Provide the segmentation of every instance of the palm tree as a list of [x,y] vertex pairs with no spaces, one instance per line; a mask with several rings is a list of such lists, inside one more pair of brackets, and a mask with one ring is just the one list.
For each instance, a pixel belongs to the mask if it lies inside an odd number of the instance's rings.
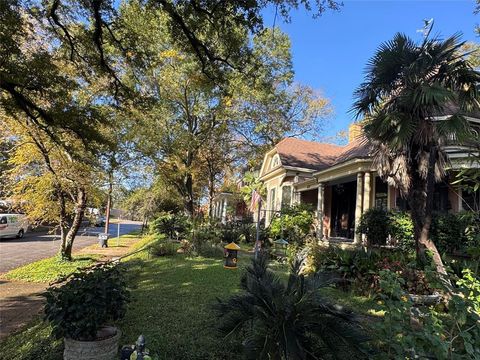
[[297,261],[290,274],[286,284],[274,272],[268,269],[266,255],[262,254],[247,268],[241,280],[242,293],[234,296],[226,301],[219,301],[216,307],[221,320],[220,331],[224,336],[239,335],[245,336],[243,342],[246,358],[251,359],[289,359],[348,358],[364,358],[368,357],[361,344],[368,339],[363,335],[353,313],[325,301],[318,291],[321,287],[331,282],[325,280],[320,273],[307,279],[300,272],[301,262]]
[[418,263],[425,263],[425,249],[431,250],[438,273],[445,275],[445,269],[435,245],[429,238],[429,233],[432,217],[434,185],[445,177],[445,170],[448,163],[448,157],[443,148],[449,138],[461,141],[463,136],[470,135],[470,126],[464,115],[480,109],[477,87],[480,77],[461,50],[463,44],[458,33],[444,40],[430,37],[431,27],[421,43],[416,43],[406,35],[396,34],[392,40],[382,44],[368,63],[365,80],[355,92],[356,101],[353,108],[357,115],[365,118],[364,130],[366,137],[372,141],[376,165],[380,175],[399,188],[409,204],[414,227]]

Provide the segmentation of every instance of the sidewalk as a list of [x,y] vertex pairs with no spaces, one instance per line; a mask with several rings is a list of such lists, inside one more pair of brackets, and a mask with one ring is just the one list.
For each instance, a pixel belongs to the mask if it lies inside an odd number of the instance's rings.
[[[41,283],[10,281],[2,279],[0,281],[0,341],[25,325],[36,315],[42,312],[44,299],[41,295],[49,285],[45,283]],[[101,260],[103,261],[114,258],[119,257],[128,253],[132,245],[137,242],[140,238],[129,238],[121,240],[121,244],[117,246],[117,239],[113,239],[109,240],[110,248],[99,248],[96,244],[81,249],[75,252],[74,255],[95,254],[102,255]]]
[[36,315],[41,312],[43,305],[43,298],[41,295],[48,285],[44,283],[37,283],[15,282],[0,280],[0,341],[13,332],[20,328]]

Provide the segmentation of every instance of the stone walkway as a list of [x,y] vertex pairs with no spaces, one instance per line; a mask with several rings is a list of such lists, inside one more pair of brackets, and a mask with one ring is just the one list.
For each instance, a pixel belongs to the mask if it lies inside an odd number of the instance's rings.
[[[44,300],[42,294],[49,285],[45,283],[38,283],[11,281],[0,279],[0,342],[10,334],[18,330],[28,323],[35,315],[40,314],[43,308]],[[98,254],[102,256],[102,260],[107,260],[115,257],[119,257],[128,253],[131,247],[139,239],[132,239],[122,240],[122,245],[118,247],[114,247],[116,239],[112,239],[110,244],[112,247],[102,249],[95,245],[87,247],[75,252],[74,255],[83,254]]]

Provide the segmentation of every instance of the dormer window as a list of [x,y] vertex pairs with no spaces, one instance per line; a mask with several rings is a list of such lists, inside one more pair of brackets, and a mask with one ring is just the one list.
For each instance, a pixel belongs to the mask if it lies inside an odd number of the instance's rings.
[[280,165],[280,159],[278,154],[275,154],[272,159],[271,166],[272,169]]

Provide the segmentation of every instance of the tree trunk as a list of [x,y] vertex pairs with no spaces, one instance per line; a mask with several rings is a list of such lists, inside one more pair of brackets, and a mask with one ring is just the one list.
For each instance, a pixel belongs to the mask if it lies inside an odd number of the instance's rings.
[[72,253],[73,243],[76,235],[81,225],[83,218],[86,206],[86,193],[84,188],[81,187],[77,189],[77,197],[76,201],[75,214],[71,225],[66,234],[65,233],[65,229],[62,229],[62,245],[60,255],[63,260],[71,261],[72,257]]
[[185,200],[185,209],[189,217],[193,217],[194,213],[193,189],[193,180],[192,175],[193,174],[189,173],[185,175],[185,185],[184,183],[186,193]]
[[[414,235],[415,239],[417,264],[422,267],[426,265],[427,261],[426,250],[430,251],[435,267],[440,279],[444,284],[448,291],[452,292],[453,290],[440,254],[434,243],[430,238],[430,230],[432,222],[433,204],[435,180],[435,166],[437,159],[437,155],[436,148],[432,146],[429,150],[429,155],[428,168],[426,178],[422,177],[417,171],[413,170],[411,188],[409,192],[409,203],[411,210],[411,215],[414,227]],[[418,164],[415,159],[415,165],[412,169],[418,169]]]
[[209,195],[209,219],[212,219],[213,217],[213,201],[215,193],[215,183],[212,176],[210,176],[209,179],[208,187]]
[[430,149],[428,169],[426,183],[426,195],[425,218],[419,240],[421,247],[431,252],[432,258],[433,261],[440,279],[449,292],[453,293],[453,288],[449,279],[446,269],[439,252],[435,244],[430,238],[430,230],[432,222],[435,179],[435,165],[437,161],[437,148],[433,145]]

